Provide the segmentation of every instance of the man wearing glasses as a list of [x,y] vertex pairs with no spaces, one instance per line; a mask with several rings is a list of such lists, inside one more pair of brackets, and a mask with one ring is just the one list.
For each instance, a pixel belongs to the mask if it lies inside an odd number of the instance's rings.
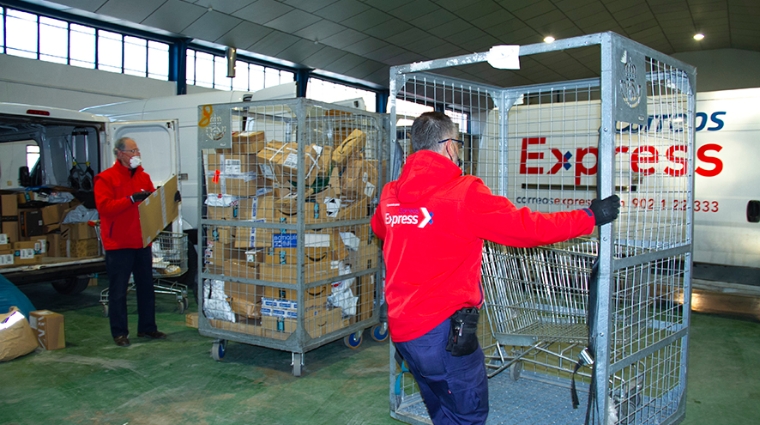
[[488,386],[483,353],[478,343],[476,333],[479,311],[484,300],[480,282],[483,239],[514,247],[531,247],[554,243],[592,233],[594,226],[606,224],[618,217],[620,202],[616,195],[592,202],[590,208],[546,214],[515,207],[507,198],[493,195],[478,177],[462,175],[461,143],[455,126],[449,117],[439,112],[427,112],[416,118],[410,131],[414,153],[407,158],[399,178],[384,187],[378,207],[371,223],[374,232],[382,239],[386,270],[385,298],[388,308],[388,323],[392,341],[417,381],[423,399],[434,424],[484,424],[488,414]]
[[141,165],[140,152],[136,143],[133,139],[127,137],[118,139],[113,150],[116,160],[112,167],[96,175],[94,188],[96,205],[99,214],[101,238],[106,254],[106,268],[109,280],[109,317],[112,336],[117,346],[126,347],[130,345],[129,337],[126,299],[129,277],[133,276],[136,290],[138,310],[138,337],[147,337],[157,339],[165,339],[167,335],[157,330],[155,318],[155,298],[152,274],[152,255],[150,246],[143,248],[138,208],[138,204],[147,198],[155,188],[150,178]]

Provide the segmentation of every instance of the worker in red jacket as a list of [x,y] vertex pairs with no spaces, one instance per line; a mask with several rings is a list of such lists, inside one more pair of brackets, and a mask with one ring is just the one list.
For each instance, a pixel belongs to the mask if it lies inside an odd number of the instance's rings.
[[385,185],[371,223],[373,231],[382,240],[386,269],[385,297],[388,308],[388,322],[391,339],[417,381],[433,424],[484,424],[488,414],[488,388],[484,355],[477,341],[476,332],[479,310],[484,300],[481,284],[481,257],[484,239],[515,247],[531,247],[554,243],[592,233],[594,226],[608,223],[618,217],[620,202],[616,194],[601,201],[595,199],[588,209],[551,213],[532,212],[527,208],[517,208],[505,197],[493,195],[480,178],[462,175],[460,153],[462,142],[456,139],[458,132],[450,118],[441,112],[427,112],[415,119],[411,132],[414,153],[407,158],[399,178]]
[[112,337],[118,346],[126,347],[130,345],[129,337],[126,299],[129,277],[133,276],[136,290],[138,311],[138,337],[148,337],[158,339],[165,339],[167,335],[157,330],[155,318],[155,298],[152,273],[152,254],[150,246],[144,248],[139,217],[138,204],[148,197],[155,189],[150,177],[141,166],[141,158],[139,148],[132,138],[121,138],[115,143],[114,152],[116,160],[113,166],[96,175],[94,188],[96,205],[99,214],[101,238],[105,252],[106,267],[109,281],[109,315]]

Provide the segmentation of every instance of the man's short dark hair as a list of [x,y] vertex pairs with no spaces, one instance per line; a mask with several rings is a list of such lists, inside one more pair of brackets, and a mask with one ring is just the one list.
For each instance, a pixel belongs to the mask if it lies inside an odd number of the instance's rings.
[[449,117],[443,113],[439,112],[425,112],[414,120],[411,131],[412,147],[415,152],[422,150],[427,150],[440,151],[439,141],[457,137],[457,130],[455,125]]

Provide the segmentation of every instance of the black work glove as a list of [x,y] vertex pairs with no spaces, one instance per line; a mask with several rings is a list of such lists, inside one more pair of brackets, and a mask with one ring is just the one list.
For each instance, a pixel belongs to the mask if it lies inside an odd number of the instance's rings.
[[593,212],[595,220],[595,225],[599,226],[610,223],[618,217],[620,208],[620,198],[616,195],[612,195],[602,200],[593,199],[589,208]]
[[174,197],[174,201],[177,203],[181,202],[181,195],[179,191],[176,191]]
[[152,192],[147,191],[143,191],[141,192],[137,192],[130,196],[132,203],[137,203],[141,202],[147,198],[151,193]]

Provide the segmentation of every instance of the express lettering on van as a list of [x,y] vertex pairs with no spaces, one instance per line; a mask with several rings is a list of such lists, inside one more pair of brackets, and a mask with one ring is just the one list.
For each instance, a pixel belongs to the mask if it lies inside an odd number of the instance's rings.
[[[522,139],[519,173],[523,175],[541,175],[545,174],[554,175],[563,170],[568,171],[573,168],[575,183],[579,185],[583,176],[595,175],[597,171],[598,148],[596,146],[578,147],[573,151],[569,150],[564,152],[560,149],[549,147],[548,151],[536,149],[537,146],[543,146],[547,144],[547,137],[527,137]],[[649,145],[633,148],[626,146],[618,146],[615,150],[615,155],[626,155],[632,172],[650,176],[656,172],[656,166],[660,164],[663,154],[665,159],[663,174],[674,177],[681,177],[685,175],[688,161],[686,147],[682,145],[674,145],[667,147],[657,147]],[[723,162],[717,155],[724,147],[715,143],[707,143],[698,147],[696,153],[697,165],[695,171],[698,175],[705,177],[715,177],[723,171]],[[551,167],[533,166],[533,164],[543,163],[547,157],[556,160]]]

